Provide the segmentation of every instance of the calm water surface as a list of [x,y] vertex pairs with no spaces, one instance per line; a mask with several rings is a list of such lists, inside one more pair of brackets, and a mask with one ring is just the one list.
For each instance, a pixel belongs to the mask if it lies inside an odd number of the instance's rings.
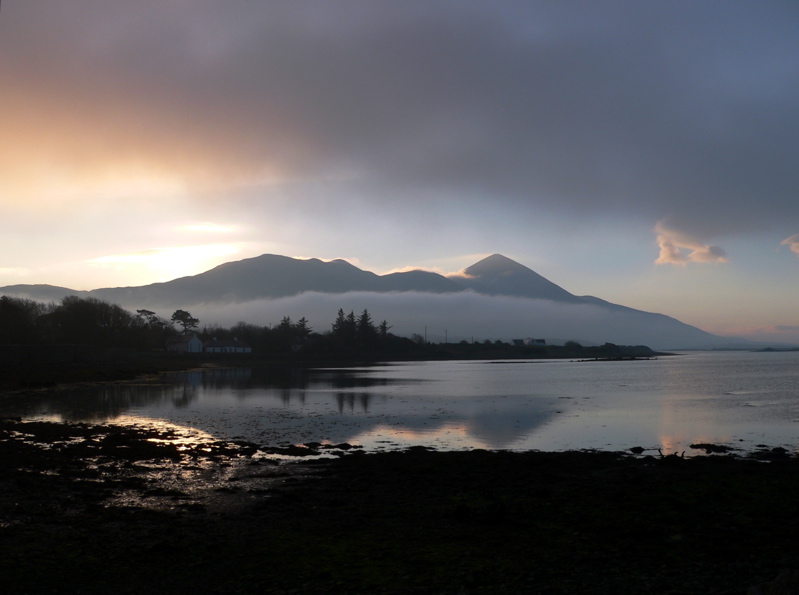
[[309,442],[350,442],[375,451],[423,444],[441,449],[626,449],[634,446],[693,454],[688,445],[697,442],[721,443],[749,450],[760,444],[799,449],[799,353],[699,352],[650,360],[619,362],[529,361],[519,362],[439,362],[401,363],[363,368],[288,372],[278,376],[259,369],[241,368],[165,375],[163,384],[116,385],[75,389],[0,399],[0,414],[34,419],[126,423],[166,423],[184,427],[193,435],[225,439],[239,438],[267,445]]

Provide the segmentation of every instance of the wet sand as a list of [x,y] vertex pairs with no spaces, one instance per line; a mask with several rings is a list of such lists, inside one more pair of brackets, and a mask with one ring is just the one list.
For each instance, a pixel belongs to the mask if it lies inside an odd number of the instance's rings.
[[0,585],[6,593],[620,593],[763,593],[776,580],[797,586],[790,569],[799,568],[799,459],[784,451],[765,449],[751,456],[637,457],[627,453],[589,452],[545,453],[408,451],[367,454],[346,447],[317,451],[331,457],[287,463],[274,459],[293,452],[273,449],[266,454],[256,445],[240,442],[182,443],[178,436],[157,429],[1,420],[0,425]]

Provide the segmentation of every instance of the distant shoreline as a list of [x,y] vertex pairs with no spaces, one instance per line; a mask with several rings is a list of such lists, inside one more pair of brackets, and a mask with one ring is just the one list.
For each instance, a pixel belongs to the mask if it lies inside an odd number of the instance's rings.
[[[414,354],[402,353],[390,353],[361,356],[307,355],[301,353],[279,357],[245,354],[172,353],[160,351],[136,351],[124,349],[112,349],[81,345],[55,345],[51,346],[11,345],[0,346],[0,391],[21,391],[51,389],[64,385],[80,383],[126,381],[159,373],[216,367],[253,366],[278,368],[299,367],[305,368],[328,367],[345,367],[393,361],[502,360],[540,360],[563,359],[594,361],[601,360],[613,360],[614,356],[590,355],[592,348],[544,353],[505,345],[480,345],[467,351],[462,345],[433,346],[426,352]],[[675,354],[651,351],[641,355],[617,356],[624,359],[644,359]]]

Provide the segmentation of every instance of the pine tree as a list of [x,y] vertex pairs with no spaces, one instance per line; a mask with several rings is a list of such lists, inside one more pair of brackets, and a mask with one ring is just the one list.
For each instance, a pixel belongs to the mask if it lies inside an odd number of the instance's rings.
[[377,330],[371,320],[371,316],[365,308],[356,321],[356,337],[361,344],[369,344],[377,335]]
[[308,321],[304,316],[295,323],[294,328],[295,332],[299,338],[305,338],[310,335],[312,331],[308,325]]
[[383,320],[380,324],[378,328],[378,332],[381,337],[384,338],[388,335],[388,332],[392,326],[388,325],[387,321]]
[[181,325],[183,334],[187,334],[198,327],[199,320],[193,317],[189,312],[179,309],[174,312],[171,318],[172,323]]

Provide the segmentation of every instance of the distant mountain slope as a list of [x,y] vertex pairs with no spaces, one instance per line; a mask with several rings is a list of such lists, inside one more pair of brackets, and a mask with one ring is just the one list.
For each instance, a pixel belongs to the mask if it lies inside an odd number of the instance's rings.
[[[201,274],[139,287],[106,288],[85,292],[46,285],[17,285],[0,288],[0,295],[20,296],[43,301],[57,301],[66,295],[98,298],[133,310],[143,308],[164,311],[207,303],[209,312],[217,311],[225,305],[283,298],[304,294],[334,295],[355,292],[382,295],[381,302],[388,309],[387,296],[408,294],[433,296],[472,295],[482,296],[480,309],[471,314],[472,321],[490,322],[498,334],[517,333],[521,336],[558,336],[594,342],[612,342],[622,344],[646,344],[659,349],[678,349],[744,346],[747,342],[718,337],[665,315],[646,312],[611,303],[592,296],[575,296],[532,270],[502,255],[494,254],[465,269],[462,274],[447,276],[419,270],[381,275],[362,270],[342,260],[326,262],[316,259],[303,260],[269,254],[221,265]],[[435,303],[428,301],[412,310],[431,324],[445,325],[449,312],[432,313],[440,302],[438,298]],[[514,303],[513,311],[496,309],[505,296],[531,301]],[[392,307],[400,308],[400,304],[394,300]],[[400,309],[393,311],[398,318]]]
[[439,274],[417,270],[380,276],[374,273],[360,269],[343,260],[325,262],[318,259],[301,260],[279,255],[265,255],[223,264],[198,275],[179,278],[172,281],[141,286],[98,289],[86,292],[45,285],[17,285],[0,288],[0,294],[25,297],[42,301],[57,301],[67,295],[93,297],[128,307],[145,307],[152,304],[177,304],[227,302],[240,302],[258,299],[287,297],[310,291],[322,293],[344,293],[354,291],[377,292],[417,292],[442,293],[462,291],[463,287]]
[[528,268],[500,254],[494,254],[465,269],[462,274],[453,275],[448,278],[468,289],[488,295],[503,295],[524,297],[574,303],[581,301],[577,297]]
[[43,302],[56,302],[69,295],[75,295],[81,297],[88,297],[92,294],[87,291],[74,290],[62,287],[43,284],[18,284],[0,288],[0,295],[4,295],[28,299]]
[[[465,269],[462,274],[450,276],[449,278],[478,293],[550,300],[555,302],[597,307],[605,313],[601,325],[607,341],[626,344],[639,342],[660,345],[669,345],[673,348],[709,348],[730,344],[730,339],[716,336],[662,314],[651,313],[608,302],[592,296],[576,296],[525,266],[500,254],[494,254]],[[600,326],[598,318],[593,324]],[[571,326],[564,321],[563,327]]]
[[308,291],[335,293],[357,290],[378,291],[378,278],[376,274],[359,269],[342,260],[326,262],[316,259],[300,260],[278,255],[263,255],[258,257],[223,264],[203,273],[166,282],[139,287],[98,289],[90,293],[105,300],[129,303],[137,300],[143,303],[180,303],[246,301],[255,299],[285,297]]
[[387,274],[380,277],[383,282],[383,290],[387,291],[408,292],[408,291],[438,293],[445,293],[462,291],[464,288],[459,284],[441,275],[426,271],[414,270],[405,272]]
[[310,291],[322,293],[342,293],[354,291],[379,292],[396,291],[449,292],[463,290],[460,286],[437,274],[418,271],[381,276],[358,268],[343,260],[325,262],[318,259],[301,260],[277,255],[262,256],[224,264],[199,275],[177,279],[173,281],[140,287],[99,289],[91,292],[93,296],[109,301],[124,303],[157,303],[238,302],[267,298],[287,297]]

